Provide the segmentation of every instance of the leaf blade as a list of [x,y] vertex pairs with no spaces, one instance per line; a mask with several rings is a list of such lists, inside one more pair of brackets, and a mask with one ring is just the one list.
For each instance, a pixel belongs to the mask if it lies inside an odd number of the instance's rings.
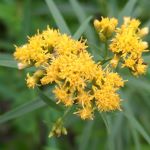
[[33,111],[39,108],[46,106],[46,103],[39,99],[35,100],[34,100],[26,103],[22,105],[15,108],[16,109],[11,110],[0,116],[0,124],[1,124],[8,121],[12,119],[14,119],[21,116],[25,114]]
[[126,16],[131,16],[131,14],[137,1],[138,0],[129,0],[124,7],[120,13],[118,17],[119,23],[120,24],[122,20],[123,17]]
[[79,38],[84,32],[88,26],[88,24],[92,18],[92,16],[91,16],[87,18],[80,26],[73,36],[75,40],[76,39],[80,39]]
[[62,33],[66,33],[70,35],[71,33],[63,17],[57,7],[53,0],[45,0],[52,15],[57,25]]
[[0,66],[12,68],[19,68],[17,66],[17,62],[13,60],[0,60]]
[[61,112],[63,110],[61,106],[60,108],[60,106],[56,104],[57,103],[52,100],[44,93],[38,88],[37,90],[40,98],[48,105],[52,107],[53,108],[54,108],[59,111]]
[[[72,7],[81,25],[83,21],[87,18],[86,14],[84,10],[77,0],[69,0]],[[94,35],[93,30],[90,25],[88,25],[85,33],[88,39],[91,43],[95,43],[96,40]]]

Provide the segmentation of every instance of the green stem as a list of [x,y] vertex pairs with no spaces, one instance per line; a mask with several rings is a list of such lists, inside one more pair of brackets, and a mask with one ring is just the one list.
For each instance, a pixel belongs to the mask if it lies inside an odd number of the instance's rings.
[[106,59],[108,55],[108,42],[106,40],[105,45],[105,49],[104,58]]
[[62,120],[66,119],[67,115],[68,116],[72,109],[72,107],[69,107],[64,113],[62,117]]

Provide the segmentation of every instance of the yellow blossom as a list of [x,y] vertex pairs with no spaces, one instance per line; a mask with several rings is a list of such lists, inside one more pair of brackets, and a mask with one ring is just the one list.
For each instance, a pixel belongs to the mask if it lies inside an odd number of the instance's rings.
[[71,94],[68,93],[67,89],[66,89],[63,87],[56,87],[53,91],[53,92],[56,96],[57,100],[58,98],[58,103],[61,102],[65,104],[67,106],[72,106],[73,102],[72,97],[71,99]]
[[116,27],[118,23],[118,20],[115,18],[107,18],[109,17],[103,18],[103,16],[101,21],[100,21],[96,19],[95,21],[94,19],[94,25],[96,29],[99,34],[101,40],[104,41],[111,37],[113,32],[114,32]]
[[144,27],[144,28],[138,30],[138,35],[141,37],[143,37],[149,33],[149,28],[148,27]]
[[76,54],[81,52],[85,50],[86,50],[87,46],[86,47],[85,41],[80,40],[80,41],[75,40],[73,39],[69,36],[65,34],[63,34],[60,38],[58,43],[57,41],[56,48],[55,46],[56,51],[59,55],[63,55],[65,54],[72,53]]
[[[77,111],[74,113],[79,115],[83,119],[93,119],[94,115],[94,111],[96,108],[100,111],[110,111],[120,109],[120,96],[116,93],[118,89],[124,85],[124,82],[120,76],[116,73],[111,72],[111,70],[107,68],[103,70],[101,65],[96,63],[93,59],[91,55],[87,51],[86,40],[74,40],[69,36],[65,34],[61,34],[58,30],[54,30],[49,28],[41,33],[38,32],[35,36],[29,38],[28,43],[20,47],[16,47],[16,51],[14,54],[16,60],[23,64],[27,64],[27,66],[35,66],[36,70],[31,77],[28,72],[27,77],[27,87],[32,88],[39,85],[43,86],[47,84],[55,83],[56,85],[53,91],[56,97],[57,103],[63,103],[67,108],[73,105],[77,106]],[[102,24],[104,28],[103,33],[109,29],[109,32],[112,32],[117,24],[115,19],[108,20],[103,19]],[[104,27],[104,22],[108,21],[115,26],[108,26],[108,24]],[[137,70],[141,70],[137,66]]]
[[28,72],[27,76],[27,80],[26,78],[27,84],[27,86],[30,88],[34,88],[37,84],[37,80],[34,76],[30,76]]
[[118,57],[120,56],[115,54],[113,58],[110,62],[111,66],[114,68],[116,68],[119,62],[120,57]]
[[[124,22],[121,26],[121,27],[116,29],[116,34],[111,43],[109,47],[111,51],[115,54],[114,58],[115,60],[116,55],[122,59],[122,67],[129,67],[127,68],[131,69],[132,73],[138,75],[144,74],[146,70],[146,65],[142,65],[140,62],[140,66],[141,65],[143,66],[139,68],[143,68],[142,71],[139,69],[137,69],[137,66],[139,66],[139,60],[142,56],[142,53],[148,51],[146,50],[148,47],[148,43],[142,40],[141,37],[142,37],[148,33],[148,29],[147,28],[139,29],[140,21],[136,19],[132,19],[128,17],[126,17],[124,18]],[[114,66],[115,68],[115,65]]]
[[40,84],[38,84],[39,82],[41,77],[43,76],[44,72],[43,70],[38,70],[32,75],[34,76],[30,76],[28,72],[27,76],[27,80],[26,78],[27,84],[27,85],[29,88],[33,88],[38,85]]
[[80,116],[83,120],[88,119],[93,119],[93,111],[91,107],[86,107],[82,109],[81,109],[74,113],[79,115],[80,115]]
[[106,87],[108,86],[104,87],[102,88],[104,89],[99,90],[98,89],[95,93],[96,104],[99,110],[102,111],[109,111],[118,110],[116,109],[121,110],[120,105],[120,101],[121,103],[119,95],[112,90],[111,87]]

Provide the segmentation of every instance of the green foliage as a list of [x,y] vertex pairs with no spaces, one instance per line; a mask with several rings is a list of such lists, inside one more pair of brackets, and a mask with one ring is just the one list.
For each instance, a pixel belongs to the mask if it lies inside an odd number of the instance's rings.
[[[14,149],[18,150],[20,149],[25,150],[29,149],[52,150],[74,149],[87,150],[95,150],[99,149],[114,150],[148,150],[150,146],[150,128],[149,123],[150,103],[149,99],[150,95],[150,68],[146,75],[137,79],[132,77],[130,73],[119,70],[120,74],[124,74],[124,79],[128,79],[126,85],[120,93],[123,100],[122,104],[123,104],[122,112],[104,113],[97,113],[93,121],[82,121],[79,117],[72,115],[65,119],[65,125],[68,129],[68,135],[60,137],[59,139],[54,137],[49,139],[48,134],[53,124],[57,119],[64,112],[62,107],[53,101],[55,98],[50,91],[52,87],[45,92],[38,90],[29,90],[25,84],[25,71],[19,71],[17,68],[17,62],[13,59],[12,54],[14,51],[14,43],[21,45],[27,40],[26,36],[34,34],[38,28],[41,30],[45,28],[48,24],[53,27],[57,26],[61,32],[69,34],[74,33],[73,38],[78,39],[80,38],[82,34],[88,39],[90,47],[89,51],[93,54],[96,60],[101,60],[100,53],[98,42],[98,38],[96,35],[90,22],[94,18],[100,18],[100,16],[118,16],[120,23],[122,16],[134,16],[139,18],[143,21],[143,25],[146,25],[150,27],[150,23],[148,11],[150,2],[146,0],[139,1],[135,0],[122,1],[116,0],[112,1],[98,0],[88,1],[80,0],[64,0],[60,1],[48,0],[43,1],[39,0],[35,2],[30,0],[24,0],[20,1],[14,0],[2,0],[0,3],[0,28],[3,28],[0,32],[0,107],[0,149],[9,150]],[[145,53],[144,58],[147,63],[150,64],[150,55]],[[146,40],[150,41],[150,36],[148,36]],[[104,49],[103,45],[101,45],[101,49]]]

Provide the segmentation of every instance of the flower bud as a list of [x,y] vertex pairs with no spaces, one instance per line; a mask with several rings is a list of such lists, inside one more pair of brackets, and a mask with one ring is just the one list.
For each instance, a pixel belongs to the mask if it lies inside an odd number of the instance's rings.
[[27,64],[19,63],[17,65],[19,70],[21,70],[27,67],[28,65]]
[[138,33],[140,37],[143,37],[149,33],[149,28],[147,27],[142,28],[141,31],[140,29]]

